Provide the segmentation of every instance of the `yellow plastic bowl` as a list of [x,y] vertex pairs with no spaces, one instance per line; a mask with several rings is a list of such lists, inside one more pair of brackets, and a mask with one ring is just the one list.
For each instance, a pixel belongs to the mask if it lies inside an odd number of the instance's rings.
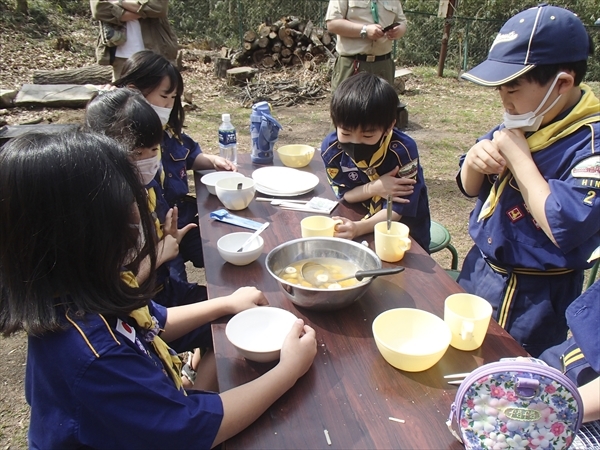
[[299,168],[307,166],[310,162],[315,152],[315,148],[308,145],[297,144],[295,145],[286,145],[278,148],[277,151],[280,158],[284,165],[294,168]]
[[429,369],[439,361],[447,350],[451,340],[451,332],[446,323],[440,318],[428,312],[410,308],[399,308],[386,311],[377,316],[372,325],[373,333],[377,347],[384,358],[390,365],[404,371],[417,372]]

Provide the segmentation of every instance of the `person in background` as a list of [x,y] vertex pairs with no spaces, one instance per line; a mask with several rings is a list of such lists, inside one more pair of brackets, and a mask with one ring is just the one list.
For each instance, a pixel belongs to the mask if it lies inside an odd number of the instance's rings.
[[[189,197],[189,191],[187,171],[208,169],[237,171],[234,164],[219,156],[203,153],[198,143],[183,132],[184,112],[181,99],[184,87],[181,75],[175,66],[164,57],[151,51],[147,50],[135,54],[124,65],[122,77],[113,83],[118,87],[133,87],[139,90],[157,113],[164,128],[163,138],[161,144],[161,157],[162,167],[156,179],[164,189],[164,196],[170,207],[178,207],[178,227],[183,228],[192,223],[198,224],[198,212],[195,198]],[[194,230],[185,235],[179,245],[179,249],[184,261],[191,261],[195,267],[204,267],[201,238],[199,232]],[[185,266],[179,266],[180,278],[185,277]]]
[[147,207],[147,194],[126,152],[110,137],[80,131],[56,134],[31,133],[11,140],[0,152],[0,331],[6,337],[22,330],[28,335],[25,395],[31,409],[28,439],[30,448],[212,448],[247,427],[309,370],[317,350],[314,330],[298,319],[285,339],[277,365],[253,381],[221,393],[206,391],[217,387],[214,359],[206,357],[194,389],[182,389],[179,358],[167,344],[218,318],[269,303],[262,293],[253,287],[244,287],[223,298],[167,309],[150,300],[154,286],[151,279],[139,286],[122,277],[124,266],[135,266],[147,255],[151,255],[151,268],[155,267],[155,242],[148,238],[132,261],[130,252],[138,243],[138,225],[148,237],[154,225]]
[[392,51],[393,41],[402,37],[407,31],[407,22],[401,6],[400,0],[330,0],[328,6],[326,17],[327,30],[337,35],[336,50],[338,54],[332,73],[331,87],[332,93],[343,80],[356,73],[366,71],[379,75],[394,85],[395,64],[392,58]]
[[563,8],[543,4],[519,13],[504,24],[491,47],[487,60],[461,76],[475,83],[497,89],[505,109],[504,122],[485,135],[461,158],[456,182],[465,196],[478,198],[469,221],[469,229],[474,245],[467,255],[457,281],[467,292],[486,298],[494,308],[494,319],[514,337],[532,356],[537,357],[546,349],[565,340],[568,329],[565,314],[567,307],[581,294],[585,269],[592,265],[586,260],[600,242],[600,102],[588,86],[582,83],[587,67],[587,60],[593,51],[591,40],[583,24],[575,14]]
[[135,53],[145,49],[151,50],[163,56],[170,61],[176,61],[178,48],[177,37],[170,26],[168,18],[168,0],[89,0],[93,18],[100,21],[100,32],[96,52],[97,62],[101,65],[111,65],[113,70],[113,81],[119,78],[125,61]]
[[329,182],[336,196],[350,203],[362,203],[368,213],[363,220],[355,222],[345,218],[333,217],[344,221],[336,226],[335,237],[351,239],[372,232],[376,223],[386,220],[387,195],[392,195],[393,205],[392,219],[406,224],[410,229],[410,235],[427,252],[429,248],[431,224],[427,190],[416,144],[408,135],[395,128],[396,110],[399,101],[393,87],[381,77],[367,72],[362,72],[343,81],[333,94],[330,109],[331,117],[336,130],[323,139],[321,153]]

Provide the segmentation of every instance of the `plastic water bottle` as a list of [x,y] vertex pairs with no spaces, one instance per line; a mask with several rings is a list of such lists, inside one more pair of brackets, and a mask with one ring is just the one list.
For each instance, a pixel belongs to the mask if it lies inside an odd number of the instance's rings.
[[222,122],[219,128],[219,140],[220,156],[230,161],[235,165],[237,165],[237,141],[236,130],[231,121],[230,114],[222,114]]

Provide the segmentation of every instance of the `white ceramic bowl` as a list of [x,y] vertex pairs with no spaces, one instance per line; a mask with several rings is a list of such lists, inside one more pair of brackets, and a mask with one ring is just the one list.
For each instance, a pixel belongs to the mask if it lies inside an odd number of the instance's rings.
[[201,181],[207,188],[210,194],[216,195],[215,186],[217,181],[221,179],[235,177],[243,177],[244,175],[238,172],[224,171],[214,171],[216,172],[211,172],[202,176]]
[[258,362],[270,362],[279,358],[282,345],[285,338],[290,331],[297,317],[289,311],[274,307],[260,306],[240,312],[230,319],[226,326],[225,332],[228,339],[245,358]]
[[[217,181],[215,187],[216,195],[226,208],[230,210],[241,210],[246,208],[250,203],[254,197],[255,191],[255,182],[252,178],[242,177],[229,177]],[[237,186],[241,184],[241,188],[239,190]]]
[[225,235],[217,241],[217,245],[219,253],[224,260],[235,265],[241,266],[249,264],[256,260],[261,255],[264,245],[264,241],[262,237],[258,235],[242,252],[237,252],[237,251],[253,233],[247,232],[236,232]]
[[449,327],[440,317],[426,311],[412,308],[398,308],[385,311],[376,317],[372,325],[372,329],[377,347],[386,361],[393,366],[401,370],[412,372],[424,371],[436,364],[442,357],[450,344],[451,334]]

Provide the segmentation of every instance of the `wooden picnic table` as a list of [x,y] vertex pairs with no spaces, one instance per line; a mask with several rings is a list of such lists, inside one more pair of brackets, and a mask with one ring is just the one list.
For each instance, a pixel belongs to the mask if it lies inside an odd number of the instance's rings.
[[[446,422],[457,388],[447,384],[442,377],[447,374],[470,371],[485,363],[496,361],[503,357],[526,355],[522,347],[492,319],[483,347],[471,352],[463,352],[450,347],[439,363],[428,370],[416,373],[400,371],[389,365],[379,353],[372,335],[372,323],[377,315],[388,309],[402,307],[422,309],[443,317],[443,304],[446,296],[463,290],[416,242],[400,263],[407,269],[399,274],[375,279],[363,297],[349,307],[331,312],[318,312],[297,307],[286,298],[265,268],[265,258],[269,251],[281,243],[301,237],[299,221],[311,213],[284,210],[267,202],[252,201],[248,208],[231,213],[271,224],[262,235],[265,241],[263,253],[257,261],[241,268],[222,261],[215,244],[222,235],[243,229],[210,219],[209,213],[223,207],[217,197],[209,194],[196,173],[195,181],[209,297],[227,295],[237,287],[247,285],[256,286],[264,292],[271,305],[289,310],[316,330],[318,352],[311,369],[251,426],[223,444],[224,448],[288,449],[349,449],[353,448],[458,449],[463,448],[447,429]],[[212,326],[219,387],[222,392],[252,380],[269,370],[276,363],[262,364],[249,361],[240,356],[225,336],[226,317]],[[302,168],[319,176],[321,182],[313,191],[299,198],[323,197],[335,199],[327,182],[322,161],[317,153],[308,167]],[[332,213],[355,219],[362,217],[362,211],[341,202]],[[247,176],[260,166],[251,164],[249,154],[238,155],[239,171]],[[358,238],[367,240],[373,249],[373,235]],[[326,440],[325,429],[330,437],[331,445]],[[389,417],[405,420],[403,424]],[[276,158],[275,165],[282,165]]]

